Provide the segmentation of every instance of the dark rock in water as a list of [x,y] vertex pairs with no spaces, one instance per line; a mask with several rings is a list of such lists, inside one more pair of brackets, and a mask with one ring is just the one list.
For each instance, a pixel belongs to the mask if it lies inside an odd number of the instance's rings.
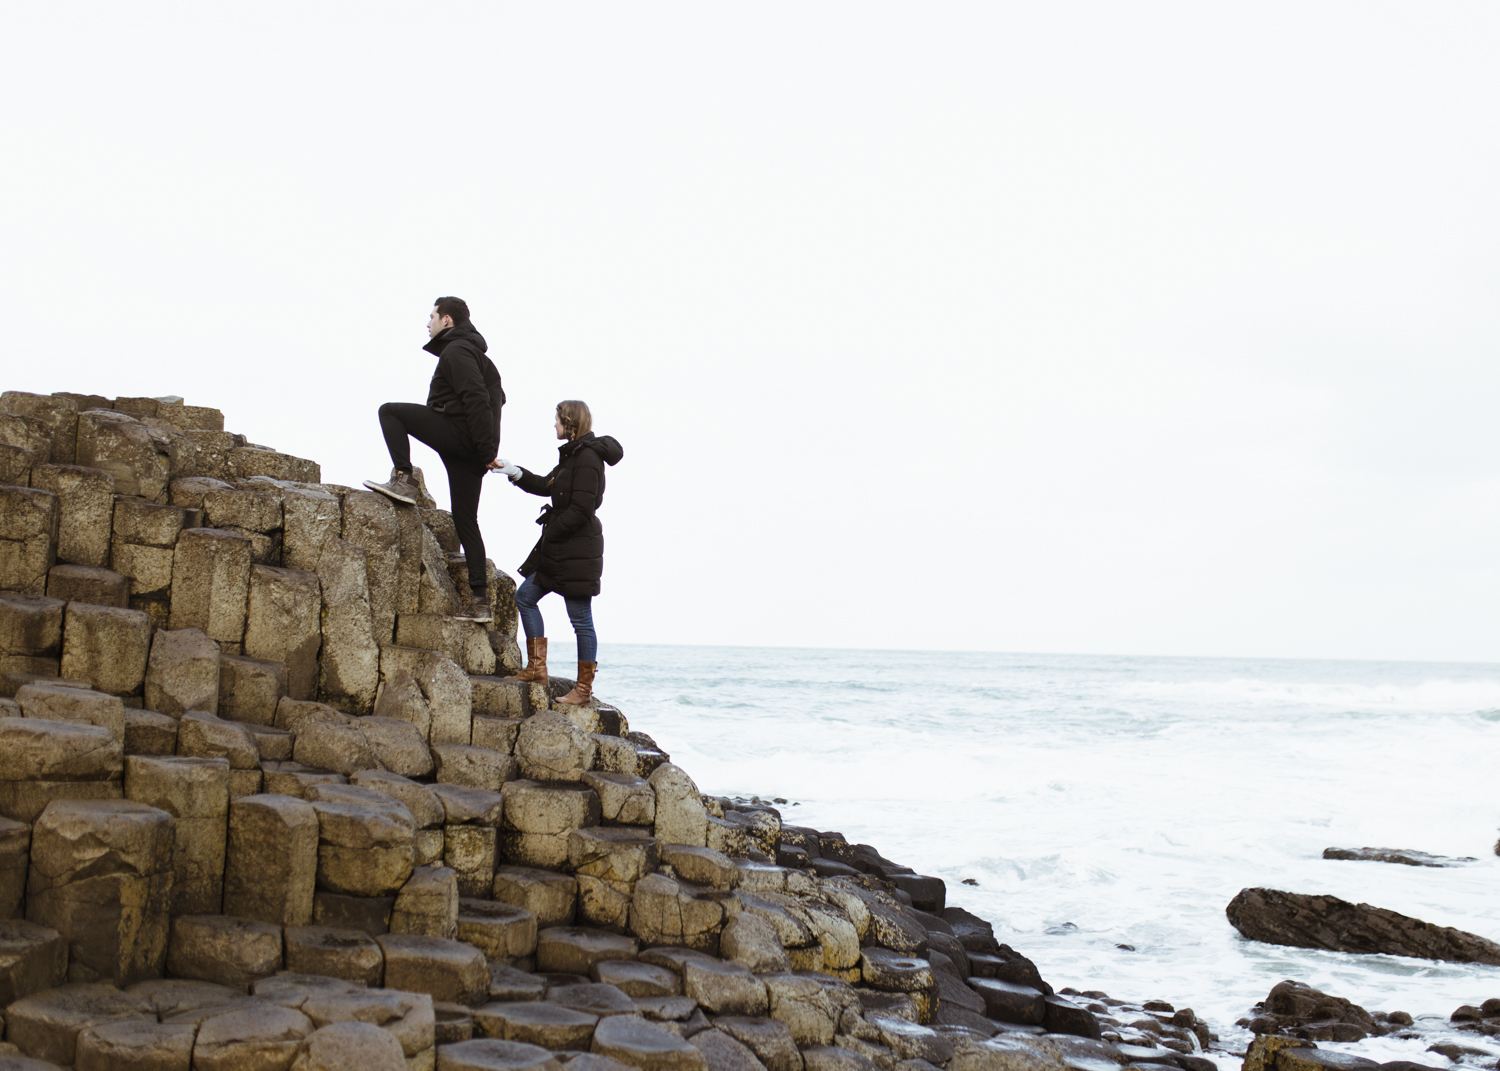
[[1249,1023],[1251,1031],[1260,1034],[1274,1033],[1318,1041],[1356,1041],[1369,1036],[1386,1034],[1389,1030],[1363,1008],[1343,998],[1333,996],[1300,982],[1288,980],[1277,984],[1256,1008],[1259,1013]]
[[1050,995],[1053,990],[1042,978],[1034,963],[1007,945],[998,945],[993,953],[970,953],[969,960],[974,977],[990,978],[1014,984],[1029,986]]
[[1276,1058],[1276,1071],[1378,1071],[1379,1064],[1375,1061],[1349,1053],[1309,1048],[1283,1050]]
[[1446,961],[1500,965],[1500,944],[1454,928],[1439,926],[1367,904],[1353,904],[1329,895],[1291,893],[1255,887],[1238,893],[1225,910],[1230,923],[1246,938],[1284,945],[1367,954],[1383,953]]
[[1322,857],[1326,860],[1350,860],[1379,862],[1423,867],[1446,868],[1477,862],[1475,857],[1444,857],[1416,850],[1365,847],[1356,849],[1330,848],[1324,850]]
[[956,907],[947,907],[938,913],[953,928],[953,932],[963,946],[972,953],[993,953],[998,947],[991,924],[966,910]]
[[1384,1062],[1380,1066],[1380,1071],[1446,1071],[1446,1069],[1404,1060]]
[[1500,1036],[1500,999],[1491,998],[1478,1006],[1470,1005],[1462,1005],[1451,1014],[1450,1022],[1456,1029],[1466,1032],[1483,1034],[1489,1036]]
[[1097,1039],[1101,1038],[1101,1027],[1095,1016],[1082,1007],[1056,994],[1045,996],[1045,1012],[1043,1024],[1049,1033],[1069,1034],[1087,1038]]
[[1043,1025],[1046,1015],[1046,998],[1041,991],[1028,986],[1014,984],[992,979],[971,979],[970,984],[983,999],[987,1017],[1009,1023],[1028,1025]]

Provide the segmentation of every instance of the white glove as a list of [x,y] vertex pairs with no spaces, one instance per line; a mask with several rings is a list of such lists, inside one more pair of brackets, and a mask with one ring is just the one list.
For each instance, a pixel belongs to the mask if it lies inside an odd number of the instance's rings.
[[513,482],[519,479],[522,474],[522,469],[518,466],[506,459],[501,458],[497,458],[498,466],[498,470],[504,474]]

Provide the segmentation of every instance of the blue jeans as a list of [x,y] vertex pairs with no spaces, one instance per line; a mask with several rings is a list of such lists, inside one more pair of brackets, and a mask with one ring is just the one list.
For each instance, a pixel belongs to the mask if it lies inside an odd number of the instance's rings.
[[[577,598],[564,596],[567,614],[575,632],[577,647],[577,661],[582,662],[597,662],[597,637],[592,617],[590,597]],[[538,584],[531,578],[526,578],[515,593],[515,603],[526,638],[539,638],[545,636],[545,624],[537,603],[550,590]]]

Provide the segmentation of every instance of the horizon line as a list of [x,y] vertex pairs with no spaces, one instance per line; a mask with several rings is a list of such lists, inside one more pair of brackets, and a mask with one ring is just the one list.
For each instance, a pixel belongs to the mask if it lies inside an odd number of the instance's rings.
[[1394,658],[1339,656],[1176,654],[1081,651],[1002,650],[974,648],[935,648],[882,646],[856,647],[851,646],[778,644],[611,641],[611,646],[694,648],[732,650],[768,650],[826,652],[874,652],[900,654],[948,654],[1035,657],[1146,659],[1198,661],[1319,662],[1421,665],[1443,665],[1500,668],[1500,661],[1451,658]]

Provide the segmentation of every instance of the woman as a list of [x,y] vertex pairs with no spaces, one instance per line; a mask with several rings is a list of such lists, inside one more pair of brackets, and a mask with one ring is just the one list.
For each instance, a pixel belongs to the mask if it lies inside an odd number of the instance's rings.
[[542,535],[519,571],[525,579],[514,597],[526,638],[528,663],[516,679],[547,684],[547,641],[539,601],[548,591],[561,593],[577,639],[577,684],[557,703],[582,705],[590,702],[597,668],[597,639],[591,615],[591,598],[599,593],[603,564],[603,531],[596,514],[605,488],[604,466],[617,464],[624,450],[614,437],[593,435],[590,408],[580,400],[564,400],[556,406],[555,433],[564,443],[559,449],[559,462],[547,476],[540,476],[501,458],[492,464],[524,491],[552,499],[536,521],[543,526]]

